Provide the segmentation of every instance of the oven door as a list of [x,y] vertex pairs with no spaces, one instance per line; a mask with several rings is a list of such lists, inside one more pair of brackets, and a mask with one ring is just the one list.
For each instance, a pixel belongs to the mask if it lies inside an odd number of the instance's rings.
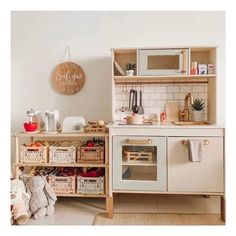
[[166,138],[162,137],[118,136],[113,136],[113,190],[148,191],[167,191],[166,177],[167,173],[166,172],[167,167],[166,164]]
[[142,76],[148,75],[152,76],[159,75],[172,75],[185,74],[187,73],[188,63],[187,56],[188,58],[188,50],[186,49],[174,49],[164,50],[159,49],[161,50],[139,50],[138,63],[138,75]]

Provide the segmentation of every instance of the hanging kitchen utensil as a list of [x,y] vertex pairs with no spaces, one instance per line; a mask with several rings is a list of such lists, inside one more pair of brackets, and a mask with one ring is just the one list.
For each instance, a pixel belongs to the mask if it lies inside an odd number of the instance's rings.
[[129,98],[129,108],[128,108],[130,112],[132,110],[134,105],[133,101],[134,93],[133,94],[134,90],[132,89],[130,89]]
[[138,114],[144,114],[144,109],[142,105],[142,92],[140,88],[140,105],[138,107]]
[[134,101],[133,112],[136,113],[138,112],[137,97],[137,92],[138,91],[134,90]]

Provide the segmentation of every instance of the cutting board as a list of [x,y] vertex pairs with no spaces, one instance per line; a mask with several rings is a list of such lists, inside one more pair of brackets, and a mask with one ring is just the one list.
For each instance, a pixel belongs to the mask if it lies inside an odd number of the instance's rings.
[[166,109],[167,121],[177,121],[179,120],[178,116],[179,108],[179,103],[175,102],[170,102],[166,103]]

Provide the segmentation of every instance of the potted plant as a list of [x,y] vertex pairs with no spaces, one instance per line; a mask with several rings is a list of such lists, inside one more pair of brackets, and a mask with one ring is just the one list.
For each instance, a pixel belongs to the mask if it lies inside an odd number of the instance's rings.
[[204,110],[203,112],[204,106],[204,101],[200,99],[194,99],[193,103],[191,104],[193,111],[192,116],[192,120],[195,121],[203,121],[204,119]]
[[128,63],[126,65],[126,75],[129,76],[133,76],[136,68],[136,64]]

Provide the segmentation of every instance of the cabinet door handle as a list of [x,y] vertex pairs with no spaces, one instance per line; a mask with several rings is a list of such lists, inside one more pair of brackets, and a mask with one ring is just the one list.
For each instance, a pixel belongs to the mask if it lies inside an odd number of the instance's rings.
[[186,56],[187,58],[186,54],[186,50],[182,50],[181,52],[183,56],[182,59],[182,68],[181,73],[186,73]]
[[[209,140],[203,140],[203,145],[209,145],[210,141],[209,143]],[[187,140],[183,140],[180,142],[184,145],[187,145],[188,141]]]
[[151,144],[152,142],[152,140],[150,139],[140,140],[126,139],[126,143],[129,144]]

